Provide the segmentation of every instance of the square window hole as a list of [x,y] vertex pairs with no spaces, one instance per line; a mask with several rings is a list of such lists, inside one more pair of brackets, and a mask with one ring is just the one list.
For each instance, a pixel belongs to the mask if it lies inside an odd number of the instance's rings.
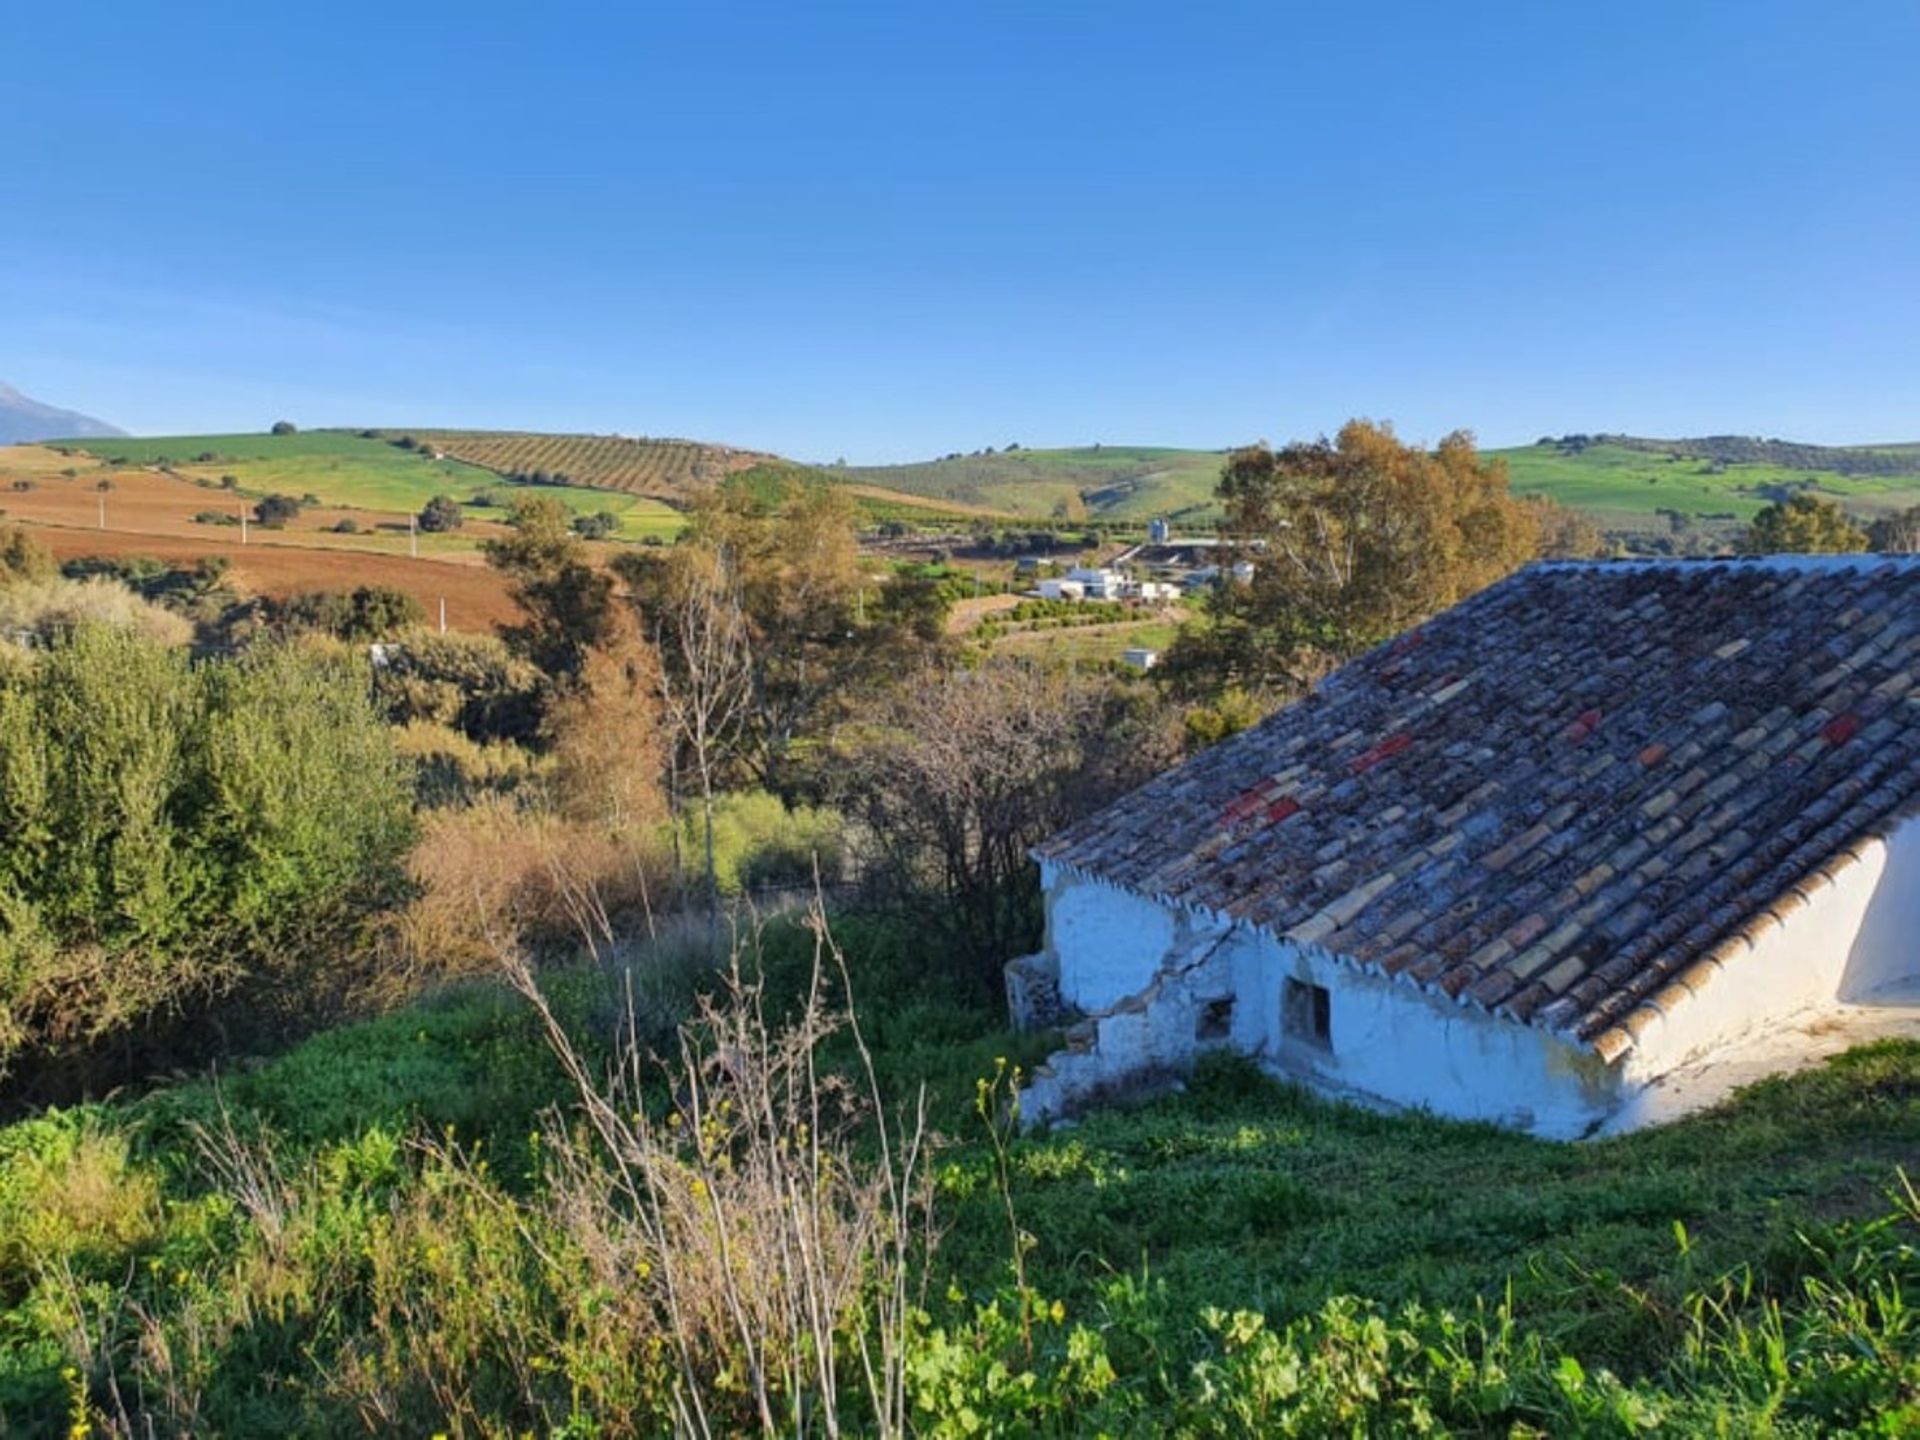
[[1232,997],[1209,1000],[1203,1005],[1196,1023],[1196,1039],[1200,1041],[1220,1041],[1230,1038],[1234,1005]]
[[1283,1031],[1287,1036],[1330,1049],[1331,1017],[1330,993],[1326,987],[1288,978],[1284,983],[1282,1002]]

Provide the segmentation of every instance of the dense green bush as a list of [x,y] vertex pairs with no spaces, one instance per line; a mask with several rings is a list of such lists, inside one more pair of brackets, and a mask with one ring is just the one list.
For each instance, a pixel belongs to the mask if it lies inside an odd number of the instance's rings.
[[503,740],[531,743],[539,734],[545,679],[531,663],[515,656],[501,640],[492,636],[415,631],[385,653],[372,673],[375,703],[394,725],[425,721],[454,728],[476,742]]
[[430,533],[457,531],[464,523],[464,513],[458,501],[448,495],[435,495],[418,514],[417,521],[420,530]]
[[612,511],[602,510],[575,516],[572,522],[573,531],[584,539],[596,540],[609,538],[619,530],[620,517]]
[[303,501],[292,496],[283,494],[271,494],[258,501],[254,508],[257,522],[265,528],[279,529],[298,516],[303,506]]
[[[743,791],[717,795],[714,806],[715,869],[721,893],[730,895],[769,888],[810,886],[816,870],[830,886],[841,878],[845,860],[845,823],[839,814],[829,809],[798,806],[790,809],[777,797],[763,792]],[[704,864],[706,824],[698,806],[690,806],[681,822],[683,854]]]
[[351,591],[315,591],[299,593],[271,605],[272,618],[286,629],[318,631],[346,641],[372,641],[389,639],[424,620],[425,610],[413,595],[390,586],[357,586]]
[[[364,670],[294,648],[267,645],[238,660],[201,664],[129,630],[87,624],[0,676],[0,1074],[25,1055],[55,1056],[143,1024],[193,998],[229,989],[305,938],[391,891],[412,832],[408,784],[385,729],[367,703]],[[315,952],[300,963],[324,968],[328,956]]]

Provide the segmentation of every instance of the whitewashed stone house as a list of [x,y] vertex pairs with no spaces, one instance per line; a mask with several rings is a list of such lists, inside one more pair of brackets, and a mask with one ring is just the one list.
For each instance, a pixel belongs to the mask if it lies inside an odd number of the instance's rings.
[[1717,1095],[1713,1077],[1791,1065],[1806,1034],[1869,1035],[1920,1013],[1920,734],[1920,560],[1784,557],[1765,561],[1535,565],[1338,671],[1306,698],[1166,774],[1038,847],[1048,916],[1046,949],[1008,966],[1009,999],[1022,1024],[1065,1026],[1068,1046],[1035,1072],[1022,1098],[1029,1120],[1057,1117],[1230,1046],[1271,1070],[1334,1093],[1569,1138],[1666,1117]]

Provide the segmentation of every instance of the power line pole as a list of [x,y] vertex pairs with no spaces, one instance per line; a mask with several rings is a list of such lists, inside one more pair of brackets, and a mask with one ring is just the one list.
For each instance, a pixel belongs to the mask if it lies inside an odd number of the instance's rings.
[[418,559],[418,543],[417,518],[410,515],[409,522],[410,550],[411,558]]
[[447,629],[446,614],[446,602],[443,596],[439,600],[439,632],[444,635]]

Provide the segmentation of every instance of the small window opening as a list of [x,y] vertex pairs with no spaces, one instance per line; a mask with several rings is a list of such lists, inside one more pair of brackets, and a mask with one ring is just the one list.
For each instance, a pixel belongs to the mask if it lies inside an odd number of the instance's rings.
[[1326,1048],[1330,1047],[1331,1023],[1330,993],[1326,987],[1288,978],[1284,983],[1282,1002],[1283,1029],[1288,1036]]
[[1218,1041],[1230,1038],[1234,1003],[1230,996],[1205,1002],[1196,1023],[1196,1039],[1200,1041]]

